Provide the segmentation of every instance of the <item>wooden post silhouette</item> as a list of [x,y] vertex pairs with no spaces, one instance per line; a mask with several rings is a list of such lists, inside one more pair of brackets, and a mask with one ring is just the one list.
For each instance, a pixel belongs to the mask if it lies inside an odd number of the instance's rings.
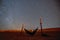
[[47,34],[43,33],[42,26],[42,18],[40,16],[40,22],[41,32],[41,36],[49,36]]
[[24,24],[22,24],[21,32],[25,31],[24,30]]
[[43,34],[42,29],[42,18],[40,16],[40,22],[41,32],[41,36]]

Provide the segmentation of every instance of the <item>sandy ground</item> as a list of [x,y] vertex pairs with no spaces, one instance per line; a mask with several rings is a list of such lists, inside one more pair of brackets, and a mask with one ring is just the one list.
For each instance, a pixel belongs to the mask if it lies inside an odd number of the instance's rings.
[[44,35],[41,35],[41,32],[37,31],[39,32],[36,32],[36,34],[32,36],[24,32],[14,31],[3,31],[3,33],[0,29],[0,40],[60,40],[60,28],[54,28],[56,29],[51,28],[53,29],[47,29],[43,30]]

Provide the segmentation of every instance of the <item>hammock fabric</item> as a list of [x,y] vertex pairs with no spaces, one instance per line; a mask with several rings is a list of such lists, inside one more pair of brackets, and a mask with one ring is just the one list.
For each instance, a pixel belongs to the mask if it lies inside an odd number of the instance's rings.
[[33,29],[33,32],[31,32],[26,29],[24,29],[26,33],[32,35],[32,36],[37,32],[38,28],[37,27],[34,31]]

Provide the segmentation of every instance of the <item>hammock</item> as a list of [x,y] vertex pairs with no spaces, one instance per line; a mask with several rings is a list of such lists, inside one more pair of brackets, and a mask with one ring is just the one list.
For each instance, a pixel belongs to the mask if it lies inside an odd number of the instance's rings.
[[33,29],[33,32],[31,32],[26,29],[24,29],[26,33],[32,35],[32,36],[37,32],[38,28],[37,27],[34,31]]

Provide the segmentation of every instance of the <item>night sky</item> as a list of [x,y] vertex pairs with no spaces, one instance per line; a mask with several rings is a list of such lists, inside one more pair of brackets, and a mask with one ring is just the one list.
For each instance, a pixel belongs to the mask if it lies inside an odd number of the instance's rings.
[[[60,1],[58,0],[0,0],[0,30],[19,30],[21,28],[22,24],[25,24],[25,28],[28,29],[32,29],[30,28],[34,29],[38,27],[41,28],[39,27],[39,23],[40,19],[39,21],[40,17],[42,17],[43,24],[43,28],[51,28],[60,27]],[[33,26],[35,27],[30,27]]]

